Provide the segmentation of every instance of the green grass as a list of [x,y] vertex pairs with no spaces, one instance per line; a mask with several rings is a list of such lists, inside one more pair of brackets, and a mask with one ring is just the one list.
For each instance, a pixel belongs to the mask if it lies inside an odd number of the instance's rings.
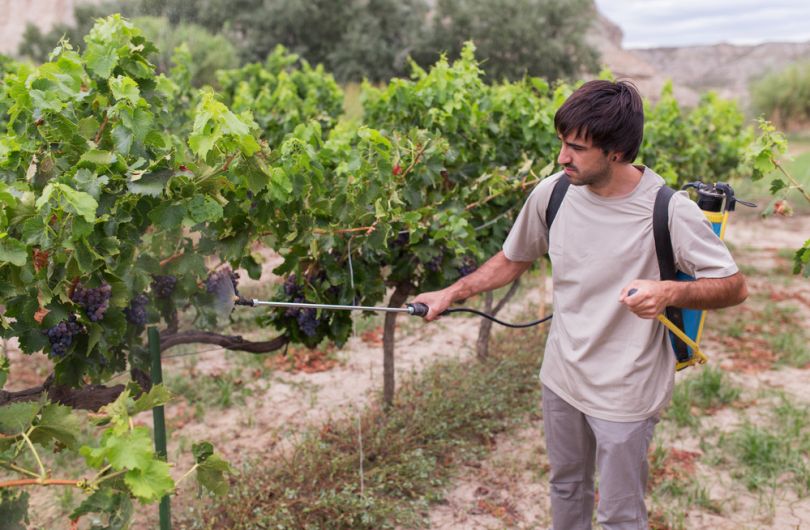
[[[360,414],[333,419],[303,435],[289,456],[275,461],[257,460],[245,465],[240,478],[234,481],[228,499],[214,501],[203,510],[202,528],[351,528],[355,529],[410,528],[425,526],[428,505],[442,499],[442,487],[446,485],[458,463],[476,460],[491,446],[495,435],[525,422],[528,412],[537,412],[540,386],[537,381],[537,370],[544,342],[544,328],[504,332],[495,339],[488,362],[441,362],[401,381],[394,408],[387,413],[376,404]],[[362,433],[362,483],[360,471]]]
[[807,458],[810,447],[810,411],[806,406],[793,404],[786,396],[781,395],[778,403],[773,409],[764,425],[759,425],[746,421],[740,427],[728,434],[721,435],[718,450],[724,452],[722,460],[731,464],[733,477],[741,480],[750,491],[775,491],[781,487],[791,486],[797,495],[804,496],[810,492],[810,463]]
[[697,428],[700,424],[700,413],[705,413],[730,404],[739,398],[740,390],[731,383],[723,370],[710,366],[700,367],[696,375],[683,379],[677,383],[673,392],[672,401],[665,414],[665,418],[674,421],[677,426]]
[[185,398],[195,409],[195,418],[201,420],[205,410],[209,408],[216,408],[223,409],[231,407],[235,404],[244,405],[248,396],[252,395],[253,390],[244,384],[241,371],[237,369],[218,375],[206,375],[191,376],[187,374],[174,374],[165,378],[165,386],[175,395]]

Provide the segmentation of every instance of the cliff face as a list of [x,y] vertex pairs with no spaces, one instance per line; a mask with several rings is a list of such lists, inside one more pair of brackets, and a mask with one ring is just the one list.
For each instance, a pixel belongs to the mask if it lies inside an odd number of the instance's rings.
[[31,22],[43,30],[47,30],[59,23],[72,23],[74,7],[78,4],[99,0],[0,0],[0,54],[15,55],[26,27]]
[[668,78],[672,78],[674,95],[680,103],[689,106],[695,105],[699,99],[698,93],[682,84],[676,79],[658,66],[654,61],[650,61],[631,50],[624,50],[621,45],[623,35],[621,29],[615,24],[599,13],[598,16],[587,37],[587,41],[601,53],[601,63],[612,71],[616,79],[628,79],[632,81],[643,96],[654,101],[658,99],[662,88]]
[[633,50],[635,55],[645,60],[670,76],[675,82],[701,92],[714,89],[722,97],[739,99],[743,103],[747,103],[749,83],[771,72],[779,71],[793,62],[810,60],[810,42],[803,43],[767,43],[749,46],[740,46],[728,44],[674,48],[661,48]]

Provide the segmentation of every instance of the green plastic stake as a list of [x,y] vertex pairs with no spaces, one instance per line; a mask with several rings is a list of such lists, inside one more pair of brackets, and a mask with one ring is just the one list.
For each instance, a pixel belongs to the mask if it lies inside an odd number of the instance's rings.
[[[151,356],[151,377],[153,385],[162,384],[162,369],[159,331],[154,327],[148,327],[148,343]],[[156,453],[165,460],[167,457],[167,434],[165,425],[164,406],[158,406],[153,408],[153,420],[155,444]],[[167,495],[161,499],[159,507],[159,514],[160,530],[171,530],[170,497]]]

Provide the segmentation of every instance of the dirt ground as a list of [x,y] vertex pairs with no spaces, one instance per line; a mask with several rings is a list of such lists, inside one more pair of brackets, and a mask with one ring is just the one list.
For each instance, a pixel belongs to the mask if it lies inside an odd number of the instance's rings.
[[[259,360],[247,354],[203,347],[199,355],[165,356],[165,379],[199,384],[206,377],[229,382],[237,398],[228,406],[206,409],[203,415],[195,414],[195,404],[181,397],[167,405],[169,428],[169,460],[178,463],[172,472],[178,479],[190,465],[190,445],[193,440],[208,439],[237,468],[247,459],[267,457],[293,443],[301,430],[334,415],[351,414],[363,408],[380,389],[382,377],[381,316],[361,320],[354,335],[342,349],[319,352],[291,349],[289,362],[278,363],[271,357]],[[528,419],[523,429],[499,436],[492,454],[478,465],[460,468],[443,501],[431,510],[431,529],[548,528],[550,524],[546,460],[539,412]],[[720,513],[692,508],[683,516],[684,528],[810,528],[810,499],[779,491],[767,502],[700,458],[702,452],[697,439],[669,439],[664,431],[656,441],[692,463],[693,474],[706,486],[710,497],[723,507]],[[421,368],[442,357],[473,358],[478,326],[478,319],[452,315],[428,326],[415,319],[399,318],[396,365],[398,376]],[[784,248],[797,248],[810,234],[810,218],[768,219],[740,216],[727,231],[727,238],[739,264],[764,270],[785,266]],[[780,389],[810,406],[806,368],[740,367],[721,330],[713,327],[709,318],[703,345],[713,364],[726,368],[733,381],[752,393],[761,388]],[[775,286],[767,276],[748,275],[750,292],[790,294],[778,303],[793,303],[804,317],[805,329],[810,328],[810,281],[791,278],[789,286]],[[50,367],[45,356],[22,356],[8,343],[12,367],[9,388],[23,388],[42,381]],[[35,494],[31,511],[43,527],[61,527],[66,518],[51,497]],[[530,305],[539,306],[541,299],[551,302],[548,281],[545,289],[524,287],[502,313],[508,319]],[[193,488],[185,486],[173,500],[173,512],[185,519],[191,518]],[[739,422],[739,413],[722,409],[706,420],[718,429],[727,429]],[[132,528],[151,528],[155,520],[155,508],[139,508]],[[754,318],[763,309],[749,301],[746,306]],[[248,297],[257,285],[245,281],[241,289]],[[147,414],[138,421],[151,426],[151,419]]]

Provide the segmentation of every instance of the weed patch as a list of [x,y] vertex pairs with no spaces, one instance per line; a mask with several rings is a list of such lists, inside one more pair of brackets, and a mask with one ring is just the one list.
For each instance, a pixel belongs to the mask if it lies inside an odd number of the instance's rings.
[[729,434],[721,436],[719,446],[726,453],[723,459],[734,465],[732,476],[741,480],[750,491],[775,491],[778,487],[792,484],[797,495],[804,496],[810,491],[810,463],[807,458],[810,448],[810,411],[807,407],[795,404],[782,394],[779,403],[773,410],[767,425],[758,425],[748,422]]
[[700,423],[700,415],[705,414],[710,414],[722,407],[731,404],[740,397],[740,390],[731,383],[723,370],[710,366],[705,366],[697,372],[697,375],[689,377],[677,383],[673,392],[672,401],[665,414],[665,418],[673,421],[680,427],[698,427]]
[[289,454],[272,462],[255,461],[243,468],[241,476],[234,480],[229,498],[204,508],[202,525],[207,528],[265,528],[374,529],[425,526],[429,503],[442,499],[442,490],[458,462],[477,460],[494,443],[495,435],[521,423],[530,411],[537,411],[539,400],[538,366],[545,339],[545,329],[533,329],[505,332],[494,339],[491,359],[485,362],[441,362],[403,381],[392,409],[386,413],[379,405],[372,406],[358,416],[334,419],[305,433]]

